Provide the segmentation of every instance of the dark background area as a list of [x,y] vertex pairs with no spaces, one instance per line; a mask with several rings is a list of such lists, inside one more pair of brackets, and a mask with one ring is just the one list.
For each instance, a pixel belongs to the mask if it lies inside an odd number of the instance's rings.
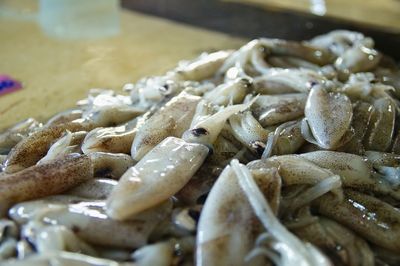
[[332,30],[339,29],[347,29],[361,32],[375,40],[378,49],[400,61],[400,34],[395,34],[380,28],[376,28],[352,22],[297,12],[264,9],[245,4],[212,0],[122,0],[122,7],[148,14],[162,17],[189,24],[234,35],[251,39],[259,37],[264,37],[288,39],[293,40],[305,40]]

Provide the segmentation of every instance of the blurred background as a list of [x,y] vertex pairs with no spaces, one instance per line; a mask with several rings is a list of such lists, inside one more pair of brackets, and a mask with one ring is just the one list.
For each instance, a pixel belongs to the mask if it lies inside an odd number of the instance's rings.
[[42,120],[57,112],[73,106],[77,100],[85,97],[89,88],[109,88],[120,91],[124,84],[134,82],[140,77],[161,74],[173,67],[181,60],[193,58],[203,51],[212,51],[220,49],[236,48],[250,39],[258,37],[268,37],[301,40],[339,28],[360,31],[374,38],[379,49],[400,60],[400,0],[210,0],[83,0],[0,0],[0,83],[7,85],[19,84],[7,93],[0,93],[0,130],[22,119],[32,116]]

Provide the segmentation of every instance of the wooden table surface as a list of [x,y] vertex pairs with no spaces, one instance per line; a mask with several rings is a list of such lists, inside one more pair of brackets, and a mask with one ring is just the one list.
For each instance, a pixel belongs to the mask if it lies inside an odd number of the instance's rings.
[[90,88],[110,88],[119,91],[123,85],[135,81],[144,76],[161,74],[175,66],[179,60],[194,58],[203,51],[219,49],[234,48],[243,44],[244,40],[223,34],[205,30],[129,11],[121,10],[120,15],[120,32],[117,36],[93,40],[57,40],[45,35],[35,20],[23,21],[8,17],[0,17],[0,74],[7,74],[23,82],[23,90],[0,96],[0,130],[5,128],[25,118],[32,117],[43,120],[60,111],[73,107],[78,100],[84,98]]

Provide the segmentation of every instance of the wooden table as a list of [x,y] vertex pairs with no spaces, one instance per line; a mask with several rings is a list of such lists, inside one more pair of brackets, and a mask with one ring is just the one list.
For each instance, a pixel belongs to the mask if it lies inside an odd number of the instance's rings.
[[135,81],[144,76],[161,74],[175,66],[179,60],[194,58],[203,51],[231,48],[237,47],[244,43],[243,39],[236,38],[220,33],[200,29],[158,18],[152,17],[129,11],[121,10],[120,15],[120,33],[115,37],[93,40],[77,40],[73,41],[53,39],[45,35],[35,20],[22,21],[14,18],[0,17],[0,74],[7,74],[23,82],[23,90],[0,96],[0,130],[5,128],[25,118],[32,117],[43,120],[60,111],[73,107],[78,100],[86,97],[89,88],[110,88],[119,91],[124,84]]

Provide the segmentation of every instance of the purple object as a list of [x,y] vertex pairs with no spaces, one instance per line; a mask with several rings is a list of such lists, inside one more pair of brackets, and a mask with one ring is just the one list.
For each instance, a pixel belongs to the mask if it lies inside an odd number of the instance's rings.
[[7,75],[4,75],[0,74],[0,96],[4,94],[10,93],[20,89],[22,88],[22,84],[18,81],[14,79]]

